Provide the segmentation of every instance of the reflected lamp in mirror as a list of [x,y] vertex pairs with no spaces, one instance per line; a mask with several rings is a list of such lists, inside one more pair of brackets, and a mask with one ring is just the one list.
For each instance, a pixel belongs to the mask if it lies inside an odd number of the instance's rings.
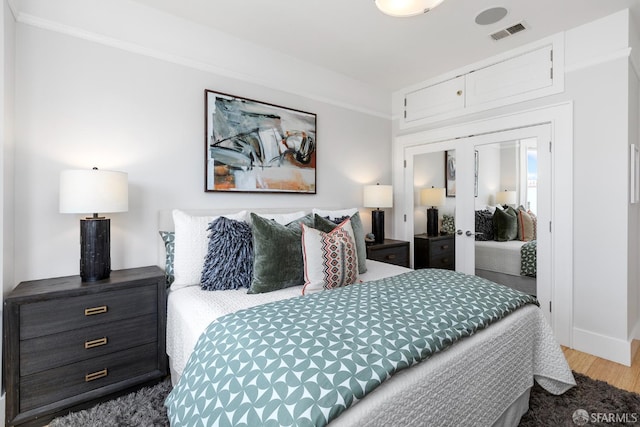
[[420,196],[421,205],[426,206],[430,206],[427,210],[427,236],[438,236],[438,228],[439,216],[437,207],[446,205],[446,188],[438,188],[432,187],[421,189]]
[[98,213],[105,213],[126,212],[128,208],[128,182],[127,173],[121,172],[101,170],[94,168],[90,170],[70,170],[62,171],[60,175],[60,188],[59,209],[60,213],[85,214],[92,214],[92,216],[80,220],[80,275],[83,282],[93,282],[108,278],[111,272],[110,255],[110,219],[98,216]]
[[516,203],[516,191],[511,191],[505,190],[496,194],[496,203],[504,207],[508,206],[509,205],[515,205]]
[[379,208],[389,208],[393,207],[393,190],[391,185],[378,185],[368,185],[364,187],[363,198],[363,203],[364,207],[375,208],[372,212],[372,233],[375,239],[375,243],[384,243],[384,212]]

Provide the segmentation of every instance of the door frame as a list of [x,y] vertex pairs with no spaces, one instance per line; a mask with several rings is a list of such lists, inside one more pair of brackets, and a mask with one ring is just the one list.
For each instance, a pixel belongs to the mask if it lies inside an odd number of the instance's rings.
[[[448,141],[465,137],[476,136],[544,124],[551,124],[551,177],[553,184],[549,227],[552,231],[551,238],[552,257],[551,262],[551,297],[548,307],[541,307],[549,316],[555,336],[560,344],[572,347],[573,331],[573,102],[557,104],[505,115],[401,135],[394,138],[392,152],[392,180],[394,191],[394,211],[392,233],[397,238],[413,242],[413,194],[405,195],[405,167],[413,168],[412,159],[407,159],[406,150],[412,147],[428,144],[449,145]],[[538,227],[547,226],[538,223]]]

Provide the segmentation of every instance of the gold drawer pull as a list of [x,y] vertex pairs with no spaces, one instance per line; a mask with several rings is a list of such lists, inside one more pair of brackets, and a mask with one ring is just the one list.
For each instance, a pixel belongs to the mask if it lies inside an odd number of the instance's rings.
[[106,377],[108,374],[107,369],[103,369],[103,370],[92,373],[86,374],[85,377],[85,382],[89,382],[100,378]]
[[449,248],[449,245],[443,245],[442,244],[441,249],[445,250]]
[[108,309],[106,305],[103,305],[103,306],[88,308],[85,309],[85,316],[89,316],[99,314],[105,313],[109,310]]
[[396,254],[390,254],[386,256],[386,259],[391,260],[396,258]]
[[449,259],[447,258],[443,258],[442,260],[442,264],[446,264],[449,263]]
[[99,339],[88,341],[86,341],[84,345],[85,349],[88,349],[101,346],[107,344],[107,337],[104,337]]

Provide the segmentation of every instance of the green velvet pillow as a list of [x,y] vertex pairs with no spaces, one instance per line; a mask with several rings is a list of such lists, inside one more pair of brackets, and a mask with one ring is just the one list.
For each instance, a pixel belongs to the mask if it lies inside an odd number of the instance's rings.
[[313,216],[309,214],[286,225],[282,225],[276,222],[251,213],[254,257],[253,270],[253,278],[248,293],[253,294],[273,291],[292,286],[304,284],[304,270],[301,237],[302,233],[301,224],[313,226]]
[[496,241],[507,241],[516,239],[518,234],[518,230],[517,213],[512,207],[508,207],[506,210],[496,209],[493,217],[494,231],[494,237]]
[[[367,269],[366,260],[366,248],[364,228],[358,211],[356,213],[350,216],[351,224],[353,230],[358,262],[358,273],[361,274],[366,273]],[[332,219],[315,214],[314,221],[314,228],[326,233],[331,232],[336,226],[348,217]]]

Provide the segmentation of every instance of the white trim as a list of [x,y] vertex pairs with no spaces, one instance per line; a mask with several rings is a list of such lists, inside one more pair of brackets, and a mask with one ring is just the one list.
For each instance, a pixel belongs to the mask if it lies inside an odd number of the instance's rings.
[[626,366],[631,366],[631,359],[633,344],[629,341],[618,339],[588,331],[578,328],[574,328],[573,334],[574,338],[574,348],[580,351],[622,364]]
[[15,13],[17,22],[39,28],[100,44],[133,53],[153,58],[194,69],[266,87],[306,98],[331,105],[384,119],[391,120],[390,114],[362,107],[352,104],[328,98],[316,93],[302,91],[290,88],[286,85],[263,79],[255,75],[241,72],[219,66],[209,62],[204,62],[146,47],[139,44],[130,42],[74,27],[21,12]]
[[[399,238],[411,238],[412,230],[407,232],[409,226],[404,220],[406,205],[404,192],[399,191],[405,187],[405,150],[410,147],[450,140],[461,137],[491,133],[546,123],[551,123],[553,145],[552,168],[553,183],[551,220],[553,225],[552,242],[553,253],[552,266],[552,292],[551,299],[555,308],[551,314],[553,328],[557,339],[561,344],[572,347],[573,313],[573,102],[566,102],[515,113],[395,137],[392,155],[392,177],[394,189],[394,205],[399,207],[394,213],[393,234]],[[561,172],[562,179],[557,178]]]
[[631,57],[631,61],[635,69],[636,67],[631,56],[631,52],[632,48],[628,47],[607,54],[592,58],[572,64],[565,65],[565,72],[569,73],[588,68],[598,65],[613,61],[618,59],[627,57]]

